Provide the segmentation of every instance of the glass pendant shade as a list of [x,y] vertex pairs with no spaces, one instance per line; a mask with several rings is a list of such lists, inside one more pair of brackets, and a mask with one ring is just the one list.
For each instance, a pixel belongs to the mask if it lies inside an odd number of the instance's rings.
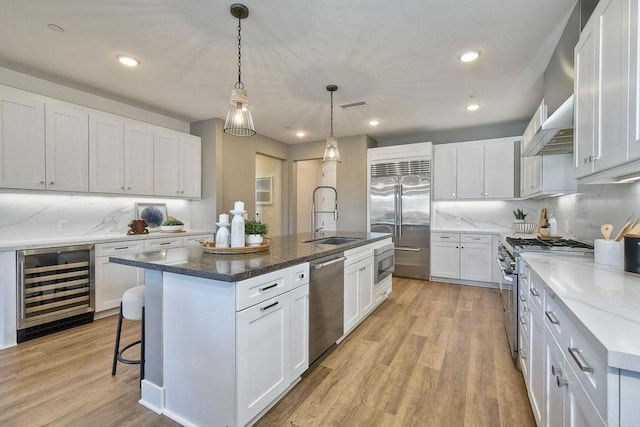
[[322,163],[341,163],[340,156],[338,149],[337,140],[335,137],[331,136],[327,139],[323,158]]
[[256,134],[254,125],[250,109],[246,91],[243,89],[234,88],[232,91],[229,103],[229,107],[224,126],[224,132],[234,136],[252,136]]

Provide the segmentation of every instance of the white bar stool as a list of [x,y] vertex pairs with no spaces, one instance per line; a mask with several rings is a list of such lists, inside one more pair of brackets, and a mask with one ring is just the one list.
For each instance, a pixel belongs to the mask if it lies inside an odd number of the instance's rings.
[[[117,362],[128,364],[140,364],[140,380],[144,379],[144,286],[137,286],[124,292],[120,306],[118,317],[117,333],[115,343],[112,370],[112,376],[116,375]],[[130,320],[141,320],[141,339],[131,343],[120,349],[120,344],[122,324],[123,319]],[[123,356],[124,352],[130,348],[139,344],[141,345],[140,353],[141,355],[140,359],[128,359]]]

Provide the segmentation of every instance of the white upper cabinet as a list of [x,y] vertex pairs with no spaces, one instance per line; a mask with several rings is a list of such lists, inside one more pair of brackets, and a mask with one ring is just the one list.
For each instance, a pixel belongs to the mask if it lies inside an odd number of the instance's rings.
[[477,199],[512,199],[515,195],[515,138],[498,138],[500,139],[484,140],[434,146],[434,200]]
[[574,177],[573,168],[573,154],[559,154],[555,155],[521,157],[521,185],[520,196],[524,198],[539,197],[545,195],[552,195],[570,193],[576,192],[577,187],[577,183]]
[[89,118],[89,152],[90,188],[90,192],[119,193],[124,192],[125,188],[124,179],[124,120],[120,117],[102,113],[90,113]]
[[45,143],[46,189],[60,191],[72,191],[87,192],[89,188],[89,178],[88,116],[88,112],[84,109],[72,106],[53,104],[45,104]]
[[628,139],[629,143],[628,150],[629,159],[631,160],[640,158],[640,64],[637,62],[640,57],[640,9],[637,2],[633,1],[630,6],[630,51],[631,57],[629,63],[630,75],[628,96],[629,100],[629,122]]
[[484,161],[484,144],[480,143],[468,143],[464,144],[460,144],[457,149],[457,198],[464,199],[480,199],[484,198],[485,189],[484,188],[484,174],[485,170]]
[[[601,0],[581,34],[575,50],[576,78],[575,83],[575,136],[574,153],[577,178],[611,169],[633,159],[634,149],[630,147],[636,138],[637,116],[637,95],[631,91],[637,91],[637,77],[632,74],[637,72],[637,48],[629,24],[634,28],[637,17],[630,19],[630,2],[626,0]],[[630,37],[635,51],[630,50]],[[614,170],[611,174],[613,178],[617,175]]]
[[442,144],[433,146],[434,157],[433,168],[433,195],[435,200],[455,200],[457,195],[457,175],[456,171],[457,159],[457,144]]
[[495,199],[509,199],[514,197],[515,159],[515,140],[507,138],[493,141],[487,141],[484,145],[484,198]]
[[23,189],[45,189],[45,166],[44,103],[33,100],[6,95],[0,93],[0,187]]
[[167,131],[156,131],[154,138],[154,186],[156,195],[191,197],[200,197],[201,193],[201,143],[199,137]]
[[132,194],[149,195],[154,194],[154,130],[152,126],[144,123],[128,120],[125,123],[124,148],[125,191]]

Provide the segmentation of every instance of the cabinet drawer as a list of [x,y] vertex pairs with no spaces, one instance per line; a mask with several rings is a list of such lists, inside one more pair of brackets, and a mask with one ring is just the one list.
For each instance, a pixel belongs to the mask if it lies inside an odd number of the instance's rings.
[[607,379],[608,369],[602,354],[598,352],[596,347],[597,343],[594,343],[580,332],[573,323],[565,330],[568,334],[568,344],[563,349],[567,363],[573,370],[601,416],[606,416],[607,412]]
[[305,284],[309,283],[309,263],[304,263],[290,268],[292,276],[291,289],[294,289]]
[[492,236],[488,234],[460,234],[460,242],[463,243],[483,243],[492,244]]
[[375,291],[374,298],[374,305],[377,305],[388,297],[392,291],[392,282],[390,279],[388,282],[381,286]]
[[529,381],[530,381],[529,374],[529,352],[530,348],[527,337],[520,328],[518,348],[518,362],[522,371],[523,377],[528,389],[530,388]]
[[528,337],[529,331],[529,324],[530,308],[528,303],[525,299],[525,301],[519,301],[518,326],[521,332],[525,334],[524,336]]
[[458,243],[460,240],[460,234],[458,233],[442,233],[439,232],[435,233],[431,233],[431,237],[432,241],[436,242],[437,241],[445,242]]
[[550,331],[561,348],[567,348],[569,341],[568,332],[569,324],[569,320],[559,306],[555,299],[556,295],[545,289],[544,308],[544,321]]
[[198,235],[194,235],[186,236],[182,237],[183,242],[183,246],[199,246],[199,241],[213,241],[213,235],[211,234],[200,234]]
[[368,257],[373,257],[374,253],[374,246],[375,245],[371,244],[345,251],[344,255],[346,259],[344,262],[344,266],[351,265],[364,259]]
[[528,281],[529,293],[529,299],[532,304],[531,308],[536,310],[541,313],[543,309],[544,285],[543,281],[533,274],[531,274]]
[[239,311],[274,297],[290,290],[291,286],[291,268],[288,268],[248,279],[237,283],[236,288],[236,310]]
[[183,245],[182,238],[180,237],[175,237],[173,238],[168,238],[152,239],[144,241],[144,251],[156,251],[175,247],[179,247]]
[[122,242],[113,242],[100,244],[96,244],[94,249],[95,257],[106,256],[110,256],[116,254],[120,254],[135,253],[142,252],[144,246],[142,240],[136,240],[138,241]]

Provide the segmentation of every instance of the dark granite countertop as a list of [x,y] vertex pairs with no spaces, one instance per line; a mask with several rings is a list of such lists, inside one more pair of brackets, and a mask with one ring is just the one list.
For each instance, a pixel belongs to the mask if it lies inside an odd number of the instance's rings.
[[330,245],[312,242],[305,243],[302,241],[310,239],[310,233],[275,237],[270,239],[270,246],[268,251],[253,254],[239,255],[221,255],[205,253],[201,247],[191,247],[177,248],[139,254],[113,256],[109,258],[110,262],[143,268],[229,282],[236,282],[329,255],[351,249],[380,240],[391,237],[389,233],[340,232],[328,234],[323,237],[337,236],[346,237],[357,237],[363,239],[339,245]]

